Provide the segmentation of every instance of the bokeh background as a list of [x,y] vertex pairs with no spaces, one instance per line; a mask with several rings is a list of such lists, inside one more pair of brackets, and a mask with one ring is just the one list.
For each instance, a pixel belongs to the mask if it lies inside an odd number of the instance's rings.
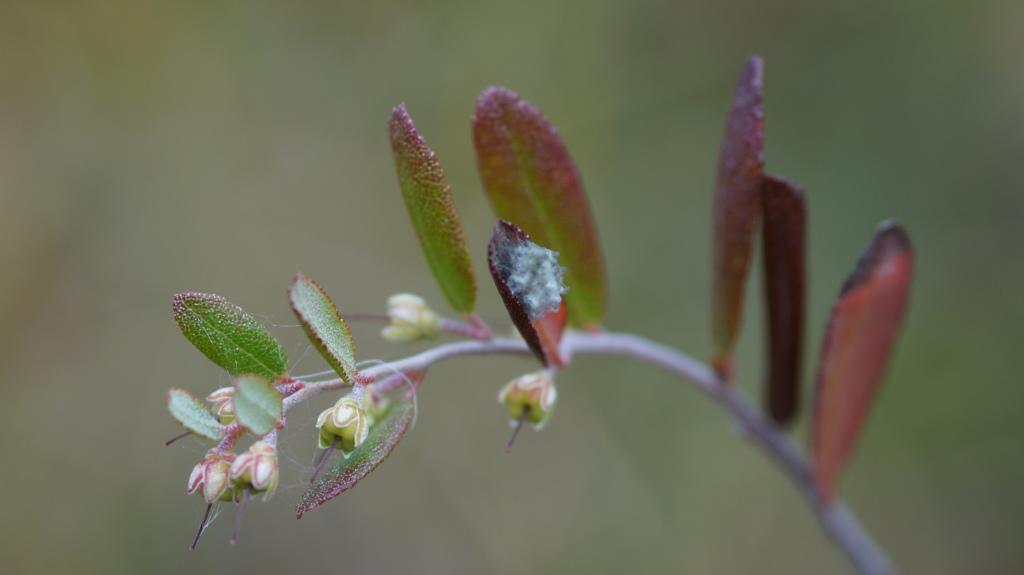
[[[233,513],[226,509],[193,554],[186,550],[203,505],[184,493],[185,478],[205,447],[193,439],[165,449],[161,442],[178,431],[164,411],[164,389],[177,385],[203,394],[227,380],[182,338],[170,316],[170,295],[184,289],[220,292],[276,327],[299,373],[321,370],[286,307],[285,285],[296,269],[315,275],[348,312],[381,312],[388,294],[413,290],[444,306],[408,226],[391,161],[385,126],[392,105],[404,101],[446,168],[478,262],[482,314],[507,327],[481,263],[492,220],[474,167],[468,124],[475,97],[488,84],[508,85],[541,107],[560,129],[585,177],[611,276],[610,328],[643,333],[703,357],[708,352],[710,199],[719,139],[736,75],[750,52],[766,57],[767,166],[807,187],[810,210],[809,374],[831,300],[879,221],[894,216],[907,225],[918,250],[918,273],[907,330],[842,493],[906,573],[1018,573],[1024,565],[1024,462],[1021,447],[1024,388],[1016,371],[1024,314],[1020,235],[1024,205],[1019,174],[1024,153],[1023,3],[1011,1],[602,1],[142,2],[6,2],[0,5],[0,557],[7,573],[347,572],[351,573],[845,573],[850,571],[789,484],[703,397],[647,366],[585,357],[561,376],[559,412],[543,433],[525,433],[511,456],[501,449],[509,431],[494,394],[506,380],[533,367],[527,359],[471,359],[434,368],[421,392],[419,424],[385,465],[353,492],[297,522],[292,514],[314,451],[313,419],[329,397],[290,416],[283,444],[283,488],[269,504],[251,506],[239,545],[227,545]],[[759,291],[750,290],[740,369],[744,388],[757,394],[763,342]],[[356,326],[361,358],[392,358],[408,352],[380,342],[375,325]]]

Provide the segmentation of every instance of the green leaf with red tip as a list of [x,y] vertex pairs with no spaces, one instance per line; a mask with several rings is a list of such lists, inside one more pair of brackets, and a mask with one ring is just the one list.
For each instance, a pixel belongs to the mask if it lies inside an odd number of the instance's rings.
[[760,204],[763,161],[762,60],[754,55],[749,60],[737,84],[734,98],[728,117],[720,151],[713,211],[713,365],[727,380],[731,378],[732,355],[741,326],[745,286],[761,208]]
[[566,148],[557,132],[540,111],[505,88],[488,88],[479,97],[472,123],[478,166],[486,193],[497,216],[518,225],[540,244],[559,252],[566,270],[566,282],[569,288],[566,298],[569,321],[575,326],[594,327],[604,319],[606,299],[606,279],[597,233],[579,175]]
[[283,403],[281,395],[276,391],[273,383],[259,375],[251,374],[246,374],[238,377],[235,381],[235,393],[233,399],[237,421],[243,426],[256,435],[263,435],[272,430],[283,415]]
[[913,273],[913,252],[908,238],[902,227],[893,223],[885,223],[880,226],[854,271],[846,282],[832,310],[823,342],[816,380],[811,436],[812,473],[822,499],[828,503],[834,499],[838,481],[854,450],[881,382],[905,315]]
[[173,316],[186,338],[208,358],[234,376],[246,373],[255,373],[275,380],[285,374],[287,366],[287,357],[280,345],[260,323],[239,307],[214,294],[190,292],[174,294],[172,302]]
[[196,435],[213,440],[219,439],[224,427],[207,408],[204,403],[186,391],[178,388],[171,388],[167,394],[167,403],[168,409],[174,419],[180,423],[184,428]]
[[356,373],[355,358],[355,345],[347,325],[329,296],[318,283],[306,274],[299,272],[294,277],[288,291],[290,305],[308,337],[330,366],[338,373],[345,382],[351,383]]
[[566,304],[563,298],[565,291],[562,269],[558,262],[558,254],[534,243],[524,231],[509,222],[499,221],[494,228],[488,248],[489,269],[508,312],[516,327],[530,348],[544,365],[562,366],[563,362],[558,349],[567,318]]
[[799,405],[800,371],[803,349],[803,332],[805,309],[806,207],[802,191],[784,179],[767,175],[762,184],[763,225],[762,230],[765,282],[765,297],[767,306],[768,364],[764,401],[767,413],[778,423],[786,424],[792,421]]
[[400,186],[409,215],[431,269],[449,303],[456,311],[468,314],[475,310],[476,284],[463,230],[453,203],[450,187],[438,160],[419,133],[403,104],[394,109],[389,125],[389,132]]
[[303,495],[296,509],[297,517],[301,518],[303,514],[319,506],[349,490],[378,467],[393,451],[409,428],[414,416],[414,409],[411,397],[394,401],[383,416],[373,424],[364,442],[346,457],[340,457],[331,469],[321,477]]

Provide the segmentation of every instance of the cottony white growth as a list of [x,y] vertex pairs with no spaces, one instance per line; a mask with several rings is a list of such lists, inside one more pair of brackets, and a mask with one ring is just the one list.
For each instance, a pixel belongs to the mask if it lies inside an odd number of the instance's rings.
[[563,294],[567,291],[564,281],[564,268],[558,264],[558,253],[531,242],[526,242],[512,246],[509,252],[510,272],[507,279],[507,286],[523,305],[528,316],[532,319],[558,309],[561,303]]

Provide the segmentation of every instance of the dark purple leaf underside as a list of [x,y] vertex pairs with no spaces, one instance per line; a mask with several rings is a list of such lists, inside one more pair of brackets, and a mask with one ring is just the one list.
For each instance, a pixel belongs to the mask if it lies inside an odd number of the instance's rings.
[[412,400],[408,398],[395,401],[383,418],[373,425],[366,440],[347,457],[340,457],[330,471],[317,480],[315,484],[304,493],[296,509],[297,518],[301,518],[303,514],[318,507],[351,489],[380,465],[396,447],[408,429],[413,419],[414,411]]
[[505,306],[515,326],[531,350],[544,365],[563,365],[558,348],[566,321],[566,306],[564,300],[557,310],[531,317],[524,303],[509,287],[509,276],[515,272],[515,265],[512,261],[511,252],[515,246],[531,243],[530,237],[523,230],[506,221],[499,221],[495,226],[488,247],[488,257],[489,269]]
[[596,327],[604,319],[606,299],[605,271],[596,229],[579,174],[563,142],[555,129],[539,110],[511,91],[503,88],[488,88],[479,96],[472,124],[478,166],[486,193],[497,216],[504,220],[514,222],[532,237],[535,242],[558,252],[566,271],[566,282],[569,288],[565,296],[570,324],[582,327]]
[[834,500],[839,478],[853,452],[882,379],[904,318],[913,274],[913,252],[905,231],[898,224],[886,223],[880,226],[854,271],[846,282],[832,310],[822,347],[816,380],[811,436],[812,469],[816,485],[824,502]]
[[400,186],[409,215],[431,269],[450,305],[458,312],[471,313],[475,306],[476,286],[470,257],[466,247],[466,239],[453,203],[450,188],[437,157],[418,132],[403,104],[394,109],[389,125],[389,132]]
[[713,363],[717,371],[728,381],[732,374],[732,355],[741,324],[744,292],[757,225],[761,210],[760,203],[763,162],[762,60],[756,55],[749,59],[736,87],[734,99],[730,110],[720,151],[713,211]]
[[765,392],[765,406],[768,413],[777,423],[784,424],[791,422],[799,406],[800,370],[802,357],[805,302],[806,213],[804,196],[801,190],[781,178],[766,176],[762,186],[763,223],[762,232],[765,275],[765,294],[767,307],[768,365]]

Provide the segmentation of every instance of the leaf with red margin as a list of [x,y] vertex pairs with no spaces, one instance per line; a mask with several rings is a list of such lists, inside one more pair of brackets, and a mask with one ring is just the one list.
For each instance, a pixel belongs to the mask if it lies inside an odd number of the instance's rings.
[[812,470],[815,482],[824,502],[828,503],[834,499],[838,480],[853,451],[882,378],[905,315],[913,272],[913,255],[908,236],[898,224],[885,222],[877,230],[870,244],[844,285],[831,313],[822,348],[816,383],[811,436]]
[[763,63],[760,57],[752,55],[739,79],[725,129],[720,151],[713,211],[713,315],[712,327],[714,349],[712,362],[719,374],[728,382],[732,376],[732,356],[742,319],[744,291],[759,217],[763,163],[763,124],[762,93]]
[[289,302],[305,333],[327,362],[341,377],[345,382],[351,383],[356,373],[355,345],[347,324],[340,314],[334,303],[324,289],[313,278],[299,271],[293,278],[288,290]]
[[559,345],[566,322],[566,304],[562,296],[564,292],[557,260],[557,254],[531,241],[529,235],[513,224],[500,219],[495,226],[488,247],[489,269],[504,303],[514,324],[532,351],[544,365],[562,366],[563,362],[559,350]]
[[[394,401],[383,416],[372,425],[365,441],[346,457],[340,457],[330,470],[315,482],[303,495],[296,509],[296,514],[299,519],[307,512],[318,507],[351,489],[372,472],[391,454],[405,434],[413,420],[415,411],[411,394],[406,394],[402,399]],[[423,378],[423,372],[406,374],[416,383]]]
[[607,293],[604,265],[596,229],[579,174],[563,142],[555,129],[539,110],[508,89],[492,87],[485,90],[478,99],[472,125],[478,167],[486,193],[498,218],[516,223],[538,243],[559,252],[566,271],[566,282],[569,288],[565,297],[570,322],[579,327],[596,328],[604,318]]
[[389,132],[400,186],[409,215],[431,269],[449,303],[456,311],[467,314],[474,311],[476,292],[476,283],[464,233],[452,199],[450,187],[438,160],[419,133],[403,104],[394,109],[389,125]]
[[765,176],[762,187],[763,226],[762,230],[768,339],[768,366],[764,400],[767,413],[778,423],[785,424],[791,422],[799,406],[800,383],[800,371],[803,349],[803,332],[805,309],[806,210],[804,196],[801,190],[786,180],[772,176]]

